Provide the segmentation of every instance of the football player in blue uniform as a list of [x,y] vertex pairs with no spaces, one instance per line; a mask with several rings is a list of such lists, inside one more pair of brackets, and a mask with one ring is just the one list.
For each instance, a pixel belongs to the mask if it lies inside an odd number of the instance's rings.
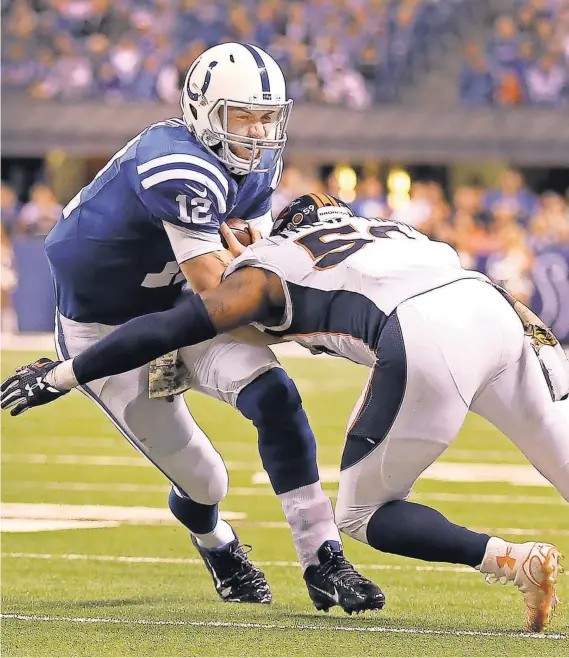
[[[253,45],[229,43],[209,48],[189,67],[181,98],[183,116],[151,125],[121,148],[91,182],[69,202],[45,243],[57,293],[56,350],[62,360],[74,357],[125,322],[142,315],[171,309],[180,300],[186,280],[196,293],[217,286],[232,255],[222,247],[219,229],[226,218],[241,217],[262,233],[271,229],[271,194],[280,181],[287,126],[292,102],[286,98],[285,82],[278,64],[265,52]],[[297,390],[263,340],[256,343],[253,330],[249,344],[224,335],[179,353],[193,379],[193,388],[234,405],[258,430],[260,455],[292,529],[296,549],[303,567],[321,568],[325,579],[335,578],[336,591],[349,593],[348,599],[334,600],[348,610],[383,606],[383,595],[344,559],[331,504],[319,483],[315,443]],[[272,597],[264,575],[249,560],[231,526],[218,517],[218,504],[227,493],[228,475],[221,457],[193,419],[183,398],[149,398],[149,365],[92,382],[81,390],[102,409],[127,440],[167,476],[174,486],[168,500],[173,514],[187,527],[212,576],[218,594],[226,601],[269,603]]]

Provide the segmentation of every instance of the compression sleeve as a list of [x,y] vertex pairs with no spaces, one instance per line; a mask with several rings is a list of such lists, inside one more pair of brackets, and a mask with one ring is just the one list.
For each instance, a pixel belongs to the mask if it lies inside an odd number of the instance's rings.
[[79,384],[84,384],[97,379],[123,373],[144,365],[156,358],[176,349],[199,343],[214,337],[217,333],[201,297],[196,294],[186,296],[176,307],[169,310],[137,317],[125,323],[73,359],[73,370]]

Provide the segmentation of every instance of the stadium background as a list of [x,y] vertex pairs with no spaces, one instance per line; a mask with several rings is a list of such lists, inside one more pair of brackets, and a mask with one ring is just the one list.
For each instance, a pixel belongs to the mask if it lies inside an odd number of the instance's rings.
[[[4,347],[15,345],[24,352],[3,353],[3,375],[46,349],[35,334],[52,331],[54,299],[42,242],[64,206],[119,147],[148,124],[178,114],[177,98],[185,70],[202,49],[225,40],[248,41],[265,48],[281,63],[294,101],[283,180],[273,199],[275,212],[300,193],[323,190],[339,195],[364,215],[393,216],[455,246],[467,267],[482,269],[531,306],[569,344],[569,0],[247,0],[220,2],[201,0],[2,0],[2,327]],[[190,629],[204,651],[278,651],[253,630],[230,628],[233,622],[289,624],[286,614],[308,611],[298,574],[267,566],[277,591],[289,595],[284,613],[230,612],[213,602],[208,576],[195,569],[190,593],[183,600],[176,589],[189,566],[158,563],[173,558],[191,563],[186,539],[180,528],[86,528],[99,522],[84,512],[82,530],[39,533],[9,535],[4,544],[6,583],[3,587],[4,606],[18,612],[95,616],[114,615],[167,616],[176,605],[182,619],[228,621],[226,646],[209,640],[196,626]],[[15,520],[21,524],[24,504],[141,505],[164,508],[166,487],[157,472],[133,468],[136,458],[102,416],[80,396],[71,395],[53,411],[31,413],[19,422],[4,418],[3,501],[19,506]],[[389,556],[377,567],[377,557],[349,541],[350,555],[371,568],[411,570],[368,574],[386,584],[394,607],[372,623],[395,627],[401,641],[387,644],[374,635],[374,651],[414,655],[461,655],[466,651],[497,655],[531,655],[538,647],[518,640],[520,601],[504,612],[500,593],[469,576],[431,573]],[[416,500],[429,500],[463,524],[501,529],[514,535],[558,535],[567,546],[567,508],[552,488],[539,489],[527,463],[494,429],[472,417],[442,466],[462,465],[462,480],[420,480]],[[247,514],[244,530],[261,560],[295,560],[286,529],[261,473],[251,429],[230,410],[196,398],[192,407],[229,462],[233,489],[226,505]],[[354,367],[336,362],[285,361],[299,385],[319,440],[321,463],[336,468],[342,446],[338,438],[365,376]],[[140,630],[84,633],[51,631],[45,625],[31,633],[25,619],[6,631],[6,655],[77,655],[123,655],[136,650],[159,656],[180,651],[173,635],[153,649]],[[285,655],[372,654],[368,637],[352,632],[350,641],[316,630],[306,646],[277,628],[274,632]],[[82,590],[94,586],[79,567],[100,552],[99,586],[86,602]],[[140,572],[112,563],[114,554],[158,562]],[[486,602],[474,619],[467,601],[456,599],[457,577],[467,598]],[[408,627],[435,628],[428,644],[415,644]],[[458,628],[482,636],[460,643],[449,636]],[[510,636],[497,648],[491,635],[505,630]],[[548,656],[564,650],[559,643],[542,645]],[[137,608],[131,608],[124,591],[138,591]],[[197,588],[200,613],[190,606]],[[566,613],[557,630],[568,632]],[[166,588],[166,604],[154,595]],[[254,523],[271,528],[268,538]],[[165,584],[163,568],[175,576]],[[79,554],[71,563],[64,555]]]

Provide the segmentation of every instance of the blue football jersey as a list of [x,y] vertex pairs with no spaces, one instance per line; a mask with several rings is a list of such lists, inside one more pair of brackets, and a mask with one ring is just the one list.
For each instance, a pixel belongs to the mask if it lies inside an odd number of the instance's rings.
[[272,192],[280,180],[282,160],[269,172],[235,177],[210,153],[191,134],[181,119],[170,119],[151,126],[135,137],[116,153],[91,182],[77,194],[63,210],[61,217],[46,239],[46,251],[55,282],[57,305],[63,316],[77,321],[119,324],[137,316],[170,308],[180,293],[184,280],[164,226],[164,222],[182,228],[192,236],[205,240],[219,241],[219,226],[228,218],[255,219],[270,211]]

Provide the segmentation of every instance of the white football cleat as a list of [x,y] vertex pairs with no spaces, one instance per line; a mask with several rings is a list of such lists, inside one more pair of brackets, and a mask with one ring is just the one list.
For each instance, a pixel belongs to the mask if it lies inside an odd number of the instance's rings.
[[492,537],[488,543],[483,561],[479,568],[481,572],[487,574],[486,579],[489,583],[496,582],[505,583],[511,581],[517,586],[521,593],[526,607],[526,618],[525,631],[540,633],[551,620],[556,606],[559,601],[556,594],[556,585],[559,574],[563,571],[560,561],[562,555],[554,545],[540,542],[528,542],[520,544],[507,542],[500,538]]
[[550,622],[556,606],[559,601],[556,594],[556,585],[559,574],[562,569],[560,563],[561,555],[559,551],[554,545],[545,543],[536,542],[530,545],[524,560],[514,568],[515,575],[513,581],[522,594],[526,607],[526,631],[540,633]]

